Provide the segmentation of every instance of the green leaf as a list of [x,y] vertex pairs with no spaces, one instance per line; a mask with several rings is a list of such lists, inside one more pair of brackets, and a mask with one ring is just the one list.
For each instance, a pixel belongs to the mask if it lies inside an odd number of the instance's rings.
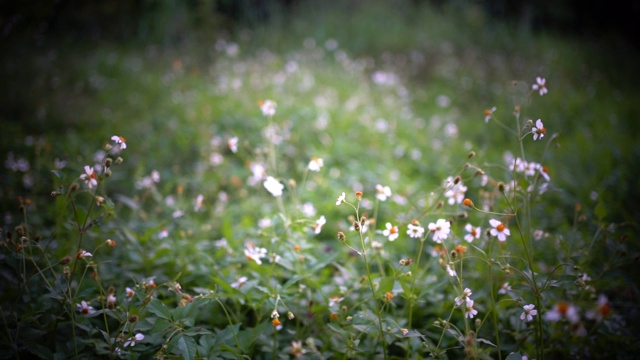
[[599,201],[594,210],[595,215],[596,215],[599,220],[602,220],[606,217],[607,213],[606,207],[602,201]]
[[384,293],[392,291],[395,283],[395,278],[391,277],[384,277],[380,280],[379,285],[379,289],[378,287],[379,292]]
[[159,300],[157,299],[152,299],[148,306],[148,310],[152,313],[159,317],[168,321],[171,321],[171,313],[169,309]]
[[180,352],[180,354],[185,360],[189,360],[194,359],[197,353],[197,348],[195,340],[191,336],[179,335],[177,341],[177,346]]

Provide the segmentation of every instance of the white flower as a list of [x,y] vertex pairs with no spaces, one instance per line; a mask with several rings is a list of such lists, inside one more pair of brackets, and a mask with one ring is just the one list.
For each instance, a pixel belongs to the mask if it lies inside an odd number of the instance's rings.
[[531,304],[529,304],[523,306],[524,312],[520,315],[520,319],[527,322],[531,321],[534,318],[532,317],[537,315],[537,310],[535,310],[535,305]]
[[575,324],[579,322],[580,318],[576,307],[566,302],[562,301],[554,305],[551,311],[546,312],[544,317],[546,321],[554,322],[559,321],[563,319],[567,319],[570,323]]
[[544,235],[544,231],[542,230],[538,229],[533,232],[533,236],[535,240],[540,240]]
[[421,238],[426,230],[424,228],[417,224],[409,224],[408,227],[407,234],[412,238]]
[[446,269],[449,275],[449,276],[454,277],[458,276],[457,275],[457,273],[451,264],[447,264]]
[[109,308],[113,308],[115,305],[117,301],[116,297],[113,294],[109,294],[107,297],[107,305]]
[[76,307],[78,311],[84,315],[90,315],[94,313],[95,313],[95,309],[91,306],[88,305],[86,301],[83,300],[82,302],[81,300],[81,304],[76,304]]
[[194,211],[198,212],[198,211],[202,209],[204,200],[204,196],[201,194],[199,194],[196,199],[196,203],[194,207]]
[[375,188],[376,188],[376,198],[381,201],[386,201],[388,197],[392,195],[390,187],[377,184]]
[[274,115],[275,115],[276,111],[277,103],[271,100],[260,101],[259,104],[260,108],[264,116],[268,116],[270,117]]
[[393,226],[391,223],[387,222],[385,225],[386,229],[383,231],[383,235],[388,238],[389,241],[394,241],[398,238],[399,234],[397,226]]
[[316,222],[312,227],[314,231],[315,234],[319,234],[321,232],[323,225],[327,224],[326,223],[326,219],[324,215],[322,215]]
[[97,179],[97,175],[94,170],[93,168],[88,165],[86,165],[85,167],[84,165],[85,174],[80,175],[80,179],[84,181],[88,188],[93,188],[91,187],[97,186],[98,182]]
[[476,314],[477,316],[478,311],[474,309],[473,304],[474,306],[474,301],[472,300],[470,300],[466,302],[466,307],[465,316],[468,318],[473,318]]
[[486,109],[484,112],[485,119],[485,123],[488,123],[489,121],[492,117],[492,114],[498,109],[495,107],[490,108],[492,109]]
[[467,187],[463,185],[461,180],[456,183],[454,177],[448,177],[445,181],[445,188],[447,188],[444,194],[448,199],[448,204],[451,205],[458,203],[459,205],[464,200],[465,192],[467,191]]
[[535,126],[534,127],[533,126],[531,131],[533,135],[533,139],[534,141],[540,139],[542,139],[546,133],[546,128],[544,128],[543,122],[539,118],[536,122]]
[[119,145],[120,149],[121,150],[122,150],[126,149],[127,145],[126,144],[126,140],[124,137],[115,135],[110,138],[115,142],[115,143]]
[[86,257],[92,257],[92,253],[89,252],[85,250],[80,250],[77,254],[77,259],[82,259]]
[[546,87],[546,79],[541,77],[536,77],[536,84],[532,84],[532,89],[535,90],[539,91],[540,96],[544,95],[548,93],[548,89]]
[[510,291],[513,290],[508,282],[506,282],[502,284],[500,289],[498,291],[499,294],[506,294]]
[[231,287],[236,288],[236,289],[241,287],[248,279],[249,278],[245,276],[241,276],[237,281],[232,283],[231,286]]
[[233,137],[229,139],[228,138],[227,144],[230,150],[234,153],[236,153],[238,150],[238,144],[239,138],[237,137]]
[[447,238],[450,232],[450,224],[447,220],[443,219],[439,219],[434,223],[429,223],[428,228],[433,235],[433,240],[440,244],[443,240]]
[[132,289],[128,287],[126,287],[125,292],[125,297],[126,297],[128,302],[132,300],[133,296],[135,295],[135,291]]
[[481,232],[481,228],[479,227],[474,227],[474,226],[470,224],[466,224],[465,229],[468,233],[464,237],[465,240],[470,243],[475,239],[479,239]]
[[312,157],[308,165],[308,170],[318,172],[323,167],[324,163],[323,164],[323,159],[321,158]]
[[262,264],[261,258],[265,258],[267,255],[267,250],[264,248],[255,247],[253,244],[249,243],[248,242],[247,246],[244,251],[246,258],[251,261],[255,261],[258,265]]
[[456,306],[460,306],[461,305],[464,303],[468,303],[469,300],[470,302],[470,296],[472,295],[472,291],[468,288],[465,288],[462,295],[459,296],[454,299]]
[[505,241],[506,237],[510,235],[510,230],[503,224],[499,221],[495,219],[491,219],[490,221],[489,219],[490,224],[493,228],[490,230],[490,234],[497,237],[499,241]]
[[336,205],[339,205],[343,203],[344,202],[345,202],[346,195],[345,192],[341,192],[343,193],[337,198]]
[[131,337],[124,343],[123,347],[133,346],[138,342],[144,339],[144,335],[140,333],[138,333],[133,337]]
[[284,185],[282,184],[272,176],[268,176],[264,182],[263,183],[264,187],[275,197],[278,197],[282,195],[284,187]]

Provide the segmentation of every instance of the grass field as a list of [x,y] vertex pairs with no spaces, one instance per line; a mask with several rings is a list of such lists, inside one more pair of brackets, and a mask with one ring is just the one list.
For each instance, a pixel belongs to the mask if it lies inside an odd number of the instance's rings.
[[224,31],[203,25],[187,30],[170,14],[127,41],[92,41],[72,36],[10,38],[1,57],[4,86],[0,142],[5,169],[0,182],[0,209],[3,213],[0,264],[3,358],[254,358],[502,358],[633,358],[638,350],[637,331],[638,193],[635,173],[640,157],[635,118],[639,110],[635,50],[613,41],[581,39],[528,30],[530,23],[496,23],[479,8],[417,6],[406,2],[365,6],[356,2],[328,8],[306,4],[283,13],[273,10],[268,21]]

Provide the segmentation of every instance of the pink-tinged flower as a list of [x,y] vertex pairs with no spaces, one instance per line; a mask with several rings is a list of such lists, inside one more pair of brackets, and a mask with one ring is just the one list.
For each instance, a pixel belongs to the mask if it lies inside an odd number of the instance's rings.
[[93,168],[88,165],[84,166],[85,173],[79,176],[84,181],[88,188],[92,188],[98,184],[98,180],[97,175],[94,170]]
[[135,337],[130,337],[123,345],[123,347],[133,346],[144,339],[144,335],[140,333],[139,333],[134,336]]
[[492,117],[492,114],[498,109],[495,107],[490,108],[492,109],[488,109],[484,110],[484,115],[485,123],[488,123],[489,121]]
[[420,238],[424,235],[425,229],[418,224],[417,221],[415,223],[411,223],[406,227],[408,227],[407,234],[412,238]]
[[433,234],[433,240],[440,244],[443,240],[447,238],[450,232],[450,224],[447,220],[443,219],[439,219],[434,223],[430,223],[428,226],[429,231]]
[[339,205],[343,203],[344,202],[345,202],[346,195],[345,192],[341,192],[343,193],[337,198],[336,205]]
[[345,299],[342,297],[340,297],[336,295],[332,296],[331,296],[329,300],[329,306],[331,307],[336,305],[343,301]]
[[535,310],[535,305],[531,304],[527,304],[529,305],[524,305],[523,308],[524,312],[520,315],[520,319],[526,322],[533,320],[533,316],[537,316],[537,310]]
[[272,176],[268,176],[266,180],[263,183],[264,187],[275,197],[278,197],[282,195],[284,187],[284,185],[282,184]]
[[397,226],[393,226],[391,223],[387,222],[385,225],[386,229],[384,230],[383,231],[383,235],[388,238],[389,241],[394,241],[398,238],[399,234]]
[[125,297],[126,297],[128,302],[132,300],[135,294],[135,291],[132,289],[128,287],[126,287],[125,292]]
[[267,250],[264,248],[255,247],[252,243],[248,243],[247,246],[244,251],[245,255],[246,256],[248,260],[256,262],[259,265],[263,264],[262,263],[261,258],[265,258],[267,255]]
[[508,282],[506,282],[502,284],[500,289],[498,291],[499,294],[506,294],[510,291],[513,290]]
[[474,226],[470,224],[466,224],[465,229],[467,233],[464,237],[465,240],[470,243],[475,239],[479,239],[481,232],[481,228],[479,227],[474,227]]
[[386,201],[388,197],[392,196],[391,190],[389,186],[383,186],[379,184],[377,184],[375,188],[376,188],[376,198],[381,201]]
[[555,304],[552,310],[545,313],[545,317],[544,317],[546,321],[556,322],[565,319],[567,319],[570,323],[575,324],[579,322],[580,318],[576,307],[564,301],[560,301],[559,303]]
[[605,318],[611,314],[611,308],[607,298],[605,294],[600,294],[595,309],[589,310],[586,314],[587,318],[598,321],[602,321]]
[[462,294],[454,299],[456,306],[459,306],[471,300],[470,297],[472,295],[472,291],[468,288],[465,288]]
[[490,221],[489,219],[490,224],[493,228],[490,230],[490,234],[497,237],[499,241],[506,241],[507,236],[510,236],[510,230],[501,222],[495,219],[491,219]]
[[546,128],[544,128],[544,125],[540,118],[536,122],[535,126],[534,127],[533,126],[531,131],[533,135],[533,139],[534,141],[540,139],[542,139],[546,133]]
[[90,315],[94,313],[95,313],[95,309],[91,306],[88,305],[86,301],[82,300],[80,304],[76,304],[76,308],[81,314],[86,315]]
[[197,212],[201,210],[204,204],[204,196],[201,194],[199,194],[196,199],[196,203],[193,210]]
[[248,277],[244,276],[242,276],[236,281],[231,284],[231,287],[238,289],[239,288],[248,280]]
[[314,232],[316,235],[320,233],[322,229],[323,225],[327,224],[326,223],[326,219],[324,215],[322,215],[316,222],[312,227]]
[[463,202],[464,198],[468,187],[464,186],[461,180],[456,183],[454,177],[448,177],[445,182],[445,186],[447,189],[443,195],[448,198],[448,205],[459,204]]
[[474,301],[472,300],[470,300],[466,302],[466,307],[465,316],[468,318],[474,318],[474,316],[478,314],[478,311],[474,309],[473,304],[474,306]]
[[84,250],[79,250],[77,254],[77,259],[82,259],[86,257],[92,257],[92,253],[89,252]]
[[541,77],[537,77],[536,79],[536,83],[532,85],[532,89],[539,92],[540,96],[542,96],[548,93],[548,89],[546,87],[546,79]]
[[266,101],[261,101],[258,103],[263,114],[265,116],[271,117],[271,116],[275,115],[276,111],[277,103],[271,100],[264,100]]
[[120,150],[122,150],[126,149],[127,145],[126,144],[126,140],[124,137],[115,135],[111,137],[111,140],[115,142],[118,146],[119,145]]
[[308,170],[310,171],[319,172],[322,167],[323,167],[324,163],[323,164],[323,159],[321,158],[312,157],[308,165]]

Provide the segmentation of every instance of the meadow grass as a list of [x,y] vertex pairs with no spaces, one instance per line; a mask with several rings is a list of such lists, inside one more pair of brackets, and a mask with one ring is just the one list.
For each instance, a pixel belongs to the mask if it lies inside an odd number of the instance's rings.
[[[227,358],[500,358],[633,357],[638,345],[635,335],[633,263],[637,253],[635,194],[632,165],[638,160],[631,117],[637,109],[632,81],[619,76],[622,69],[605,69],[596,46],[528,31],[526,24],[494,24],[476,7],[436,9],[404,3],[395,7],[349,3],[327,10],[309,4],[281,17],[275,12],[269,22],[231,33],[215,33],[162,41],[72,45],[66,38],[25,53],[27,60],[4,57],[4,71],[16,92],[4,116],[2,134],[5,168],[0,195],[4,218],[2,229],[2,339],[6,357]],[[544,122],[545,136],[535,141],[532,130],[538,118]],[[537,77],[546,79],[547,95],[533,89]]]

